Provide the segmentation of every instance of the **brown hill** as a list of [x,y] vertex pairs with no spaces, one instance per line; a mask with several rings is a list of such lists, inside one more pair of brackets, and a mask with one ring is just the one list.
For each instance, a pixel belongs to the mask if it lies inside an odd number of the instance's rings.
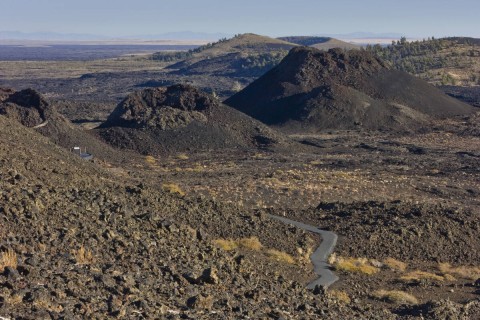
[[397,69],[410,73],[435,85],[449,85],[467,87],[478,87],[480,84],[480,39],[464,37],[453,37],[449,38],[444,38],[410,42],[403,38],[395,43],[387,47],[375,46],[368,46],[367,49],[386,61],[389,61]]
[[180,62],[169,66],[169,69],[177,69],[174,73],[183,74],[209,74],[227,76],[234,76],[257,77],[263,74],[281,61],[281,60],[295,44],[280,40],[264,36],[253,34],[242,34],[229,39],[205,46],[192,53],[191,56]]
[[269,52],[272,50],[289,50],[297,45],[282,40],[259,35],[251,33],[247,33],[238,35],[230,39],[223,40],[206,46],[197,52],[193,53],[192,57],[189,58],[182,62],[182,65],[190,65],[204,59],[211,59],[211,58],[227,54],[236,53],[252,53]]
[[193,87],[185,85],[176,85],[168,87],[151,88],[132,93],[123,100],[112,113],[106,122],[98,130],[98,134],[106,141],[116,147],[135,150],[143,154],[154,154],[196,150],[234,148],[269,147],[286,143],[286,138],[261,123],[234,109],[222,104],[216,98]]
[[427,123],[433,117],[445,117],[472,112],[471,107],[442,93],[424,81],[400,71],[390,69],[383,61],[367,52],[358,50],[348,51],[334,49],[324,52],[311,48],[302,47],[292,49],[287,57],[276,67],[234,96],[226,100],[226,104],[234,107],[267,124],[278,126],[289,132],[313,132],[324,129],[352,129],[359,128],[379,130],[411,130]]
[[337,48],[346,49],[344,50],[360,49],[360,46],[350,43],[342,41],[341,40],[329,37],[302,36],[292,36],[288,37],[282,37],[278,38],[278,39],[303,46],[308,46],[316,48],[316,49],[328,51],[330,49]]
[[112,148],[98,140],[97,138],[85,131],[81,130],[70,123],[67,119],[57,112],[56,107],[48,101],[39,93],[32,89],[28,89],[17,91],[10,89],[0,89],[0,114],[21,123],[23,126],[31,128],[43,135],[47,137],[53,142],[69,150],[74,146],[78,146],[82,148],[87,148],[87,151],[97,157],[104,159],[117,159],[122,156],[117,154]]
[[57,115],[54,108],[37,92],[32,89],[28,89],[16,92],[12,89],[0,89],[0,113],[19,122],[23,125],[29,127],[39,126],[51,120],[58,120],[55,119]]

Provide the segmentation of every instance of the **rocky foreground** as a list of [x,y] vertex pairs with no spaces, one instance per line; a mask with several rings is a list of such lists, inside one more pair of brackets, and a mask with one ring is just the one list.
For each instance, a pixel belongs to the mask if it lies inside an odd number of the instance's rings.
[[[314,277],[307,259],[301,253],[309,250],[319,242],[304,232],[269,219],[261,212],[253,213],[235,206],[202,199],[191,199],[155,189],[87,162],[55,145],[32,129],[0,116],[0,248],[2,252],[0,270],[0,316],[8,319],[71,318],[104,318],[149,319],[153,318],[214,319],[270,318],[275,319],[360,319],[394,319],[406,315],[422,315],[426,318],[436,319],[451,314],[453,319],[463,319],[479,312],[478,301],[464,306],[451,302],[426,303],[406,312],[401,308],[372,304],[356,299],[347,302],[339,296],[320,290],[305,290],[305,284]],[[261,244],[242,245],[233,250],[217,244],[219,239],[250,239],[256,236]],[[293,264],[271,256],[272,248],[295,258]]]
[[[236,208],[202,200],[187,200],[151,189],[144,185],[129,184],[57,147],[35,132],[0,116],[0,175],[1,179],[0,210],[0,241],[2,253],[0,283],[0,315],[7,318],[22,319],[55,318],[174,318],[207,319],[315,316],[327,314],[334,318],[346,318],[353,311],[336,303],[334,299],[305,290],[304,283],[295,280],[300,277],[298,267],[289,266],[268,258],[261,252],[225,251],[212,244],[213,239],[228,235],[242,237],[258,236],[263,242],[279,249],[288,248],[287,242],[306,245],[308,237],[302,232],[271,221],[264,217],[251,215]],[[219,221],[226,222],[236,231],[221,228]],[[374,314],[362,308],[354,314]],[[283,240],[276,238],[277,233],[289,235]],[[385,318],[384,311],[377,311],[380,318]],[[310,274],[307,266],[301,273]]]

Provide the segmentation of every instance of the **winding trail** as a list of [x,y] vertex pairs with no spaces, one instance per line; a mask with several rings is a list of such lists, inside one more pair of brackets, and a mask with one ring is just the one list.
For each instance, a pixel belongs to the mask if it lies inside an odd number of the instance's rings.
[[49,121],[47,120],[43,122],[42,123],[31,128],[35,129],[45,127],[48,123]]
[[316,286],[327,288],[339,279],[331,270],[327,260],[330,254],[332,253],[337,241],[338,236],[334,233],[329,231],[319,229],[313,226],[309,225],[282,217],[274,215],[267,215],[271,218],[288,224],[291,224],[299,228],[315,233],[320,234],[322,238],[322,241],[320,245],[312,254],[310,258],[314,267],[314,272],[320,277],[306,285],[308,289],[315,289]]

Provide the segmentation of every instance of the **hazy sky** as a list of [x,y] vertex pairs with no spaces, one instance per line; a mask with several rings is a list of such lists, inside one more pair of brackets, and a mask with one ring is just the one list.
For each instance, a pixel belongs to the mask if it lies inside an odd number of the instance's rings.
[[446,36],[455,35],[480,37],[480,0],[287,0],[165,0],[0,0],[0,31],[83,33],[113,36],[162,33],[180,31],[188,31],[232,34],[250,32],[272,36],[347,33],[361,31],[382,33],[387,32],[400,33],[407,36]]

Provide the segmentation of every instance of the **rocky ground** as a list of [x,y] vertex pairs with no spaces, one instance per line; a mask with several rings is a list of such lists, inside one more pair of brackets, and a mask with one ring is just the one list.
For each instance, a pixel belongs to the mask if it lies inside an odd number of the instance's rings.
[[[45,122],[38,112],[26,113],[19,100],[4,102],[14,92],[0,91],[0,106],[11,118],[0,115],[0,316],[7,319],[64,319],[87,318],[162,319],[476,319],[480,316],[479,216],[480,212],[479,139],[478,114],[433,122],[430,129],[413,133],[354,131],[327,131],[313,135],[291,135],[290,150],[230,149],[219,152],[187,150],[165,154],[140,154],[114,149],[99,141],[82,126],[74,126],[49,106],[50,102],[71,120],[105,120],[117,103],[114,97],[107,103],[94,93],[75,101],[70,90],[82,81],[90,81],[96,92],[111,92],[112,97],[131,89],[135,83],[152,77],[134,73],[129,79],[127,74],[102,86],[102,77],[77,79],[66,85],[62,102],[39,101],[53,116],[52,127],[27,128],[12,119],[27,114],[30,127]],[[318,237],[268,218],[268,213],[285,216],[336,232],[340,239],[330,262],[341,279],[327,290],[306,290],[304,286],[315,277],[308,259],[309,253],[322,241]],[[83,161],[65,146],[78,135],[95,145],[93,162]],[[56,83],[59,89],[63,80],[40,81],[35,83]]]
[[[146,161],[135,166],[107,166],[105,162],[88,163],[54,145],[44,137],[1,116],[1,240],[3,272],[0,276],[0,315],[9,318],[67,318],[82,317],[223,319],[228,318],[272,318],[389,319],[417,317],[436,319],[451,315],[453,319],[474,319],[479,316],[478,281],[458,271],[460,267],[478,267],[478,203],[473,193],[478,191],[478,174],[469,156],[459,156],[459,168],[448,170],[449,156],[445,155],[444,167],[436,165],[434,174],[429,167],[419,169],[431,161],[421,149],[431,150],[433,142],[418,144],[413,152],[406,149],[401,155],[413,168],[411,174],[404,174],[410,182],[438,185],[438,176],[452,185],[439,193],[410,186],[411,201],[404,201],[403,193],[396,194],[389,183],[375,189],[378,180],[371,177],[358,186],[358,198],[384,197],[384,201],[349,203],[348,181],[355,186],[355,175],[365,175],[372,151],[365,147],[351,149],[360,160],[339,166],[335,152],[300,155],[296,161],[291,157],[272,154],[250,154],[238,159],[237,164],[227,155],[209,166],[195,164],[197,159],[186,155]],[[213,176],[243,176],[242,184],[251,179],[270,179],[260,174],[270,164],[275,168],[305,165],[308,158],[319,161],[308,165],[333,173],[327,180],[338,187],[314,197],[305,190],[289,197],[281,196],[286,188],[275,184],[264,193],[251,192],[251,203],[226,204],[218,199],[228,199],[227,194],[242,194],[242,185],[237,185],[235,191],[226,188],[215,196],[203,195],[193,187],[200,179],[205,186],[223,188]],[[303,287],[314,277],[307,259],[308,253],[320,240],[298,229],[269,220],[265,214],[272,212],[336,231],[341,240],[335,252],[339,256],[367,259],[380,270],[372,275],[339,270],[340,280],[328,292],[307,290]],[[381,289],[406,291],[418,299],[414,305],[374,298],[374,292]],[[232,250],[215,241],[219,239],[241,240],[257,237],[263,247],[247,244]],[[439,278],[400,280],[409,272],[418,270],[433,273]],[[374,161],[379,177],[389,173],[392,180],[398,175],[388,164]],[[400,271],[386,266],[387,257],[406,263],[406,270]],[[293,256],[293,264],[272,256],[269,249],[275,249]],[[292,171],[283,181],[302,181],[310,175]],[[476,152],[473,144],[464,144],[464,153]],[[451,263],[450,270],[440,270],[440,263]],[[278,200],[270,205],[258,202],[268,198]],[[310,198],[323,204],[309,206]],[[229,167],[240,172],[221,173]],[[175,173],[160,170],[174,166]],[[462,190],[456,176],[462,176]],[[474,276],[479,269],[468,269]],[[341,203],[330,203],[334,197]],[[460,151],[451,150],[454,156]]]
[[[328,298],[304,290],[303,283],[313,276],[307,263],[300,264],[299,247],[306,251],[314,242],[305,233],[235,207],[200,199],[186,199],[153,189],[144,184],[134,184],[60,149],[37,134],[1,117],[1,222],[0,237],[2,252],[0,283],[0,314],[4,317],[31,319],[46,318],[103,318],[108,317],[131,318],[243,318],[294,314],[296,308],[312,308],[311,315],[322,311]],[[212,241],[218,238],[248,238],[257,236],[265,247],[252,249],[247,246],[231,251],[219,249]],[[266,248],[284,250],[298,257],[294,266],[268,256]],[[285,234],[284,240],[278,240],[278,234]],[[311,298],[297,300],[305,295]]]
[[[336,232],[341,239],[334,253],[342,257],[366,259],[378,267],[378,272],[369,276],[360,272],[338,271],[341,280],[330,289],[342,292],[363,305],[380,305],[402,316],[423,315],[430,314],[423,309],[432,301],[450,300],[458,304],[478,300],[478,284],[475,280],[480,276],[477,257],[480,204],[478,198],[480,188],[478,166],[479,140],[475,133],[477,126],[476,116],[471,117],[438,122],[436,132],[400,135],[351,132],[332,132],[317,136],[291,136],[298,141],[319,147],[318,151],[292,154],[263,152],[237,153],[226,153],[214,159],[206,153],[183,153],[146,162],[131,173],[137,179],[156,176],[158,186],[164,180],[173,181],[186,193],[228,202],[255,212],[282,215]],[[373,293],[379,290],[402,290],[416,297],[420,306],[405,308],[374,299]],[[402,262],[406,269],[398,270],[386,264],[391,259]],[[475,319],[473,315],[464,315],[463,319]]]

